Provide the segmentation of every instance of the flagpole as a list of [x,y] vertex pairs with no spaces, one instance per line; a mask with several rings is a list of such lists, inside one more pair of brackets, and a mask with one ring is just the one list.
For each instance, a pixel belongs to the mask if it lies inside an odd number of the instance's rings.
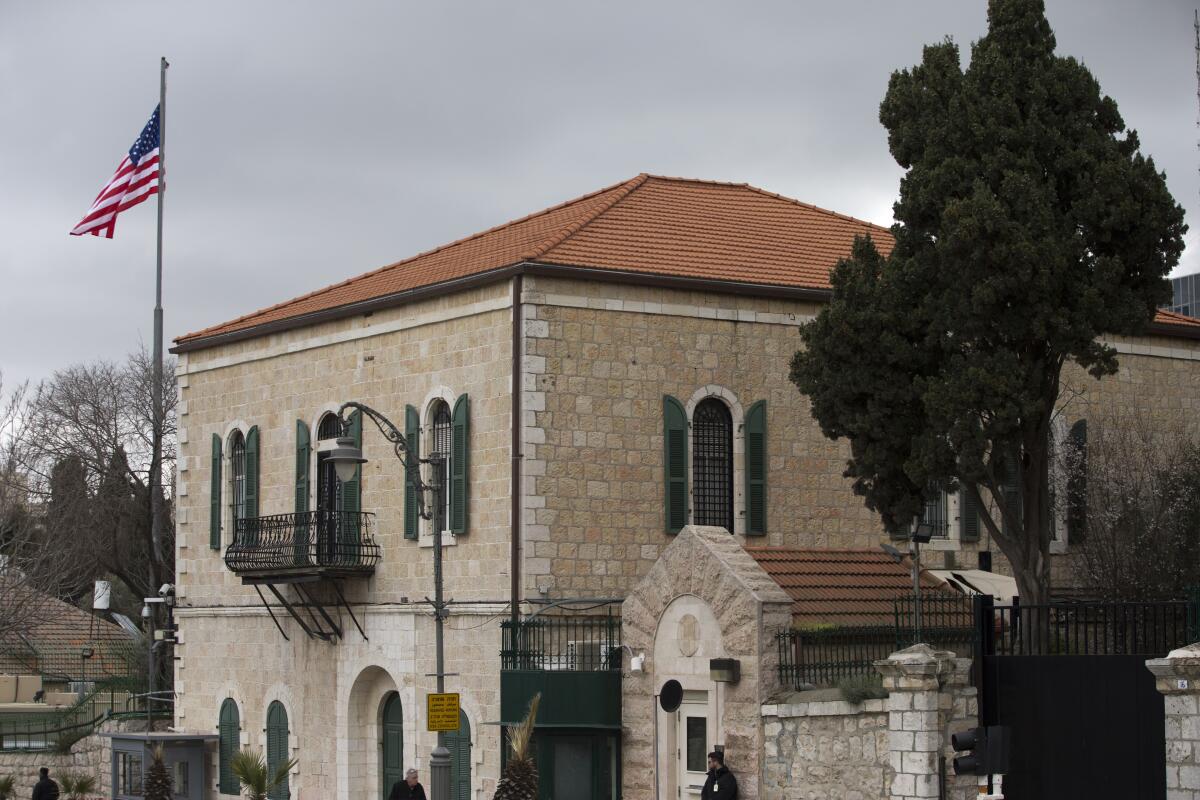
[[[163,364],[162,254],[163,250],[163,208],[166,172],[165,162],[166,118],[166,74],[169,64],[163,56],[160,60],[159,148],[159,168],[157,200],[156,298],[154,312],[153,374],[152,395],[152,435],[153,449],[150,480],[151,490],[151,555],[149,568],[150,590],[154,594],[158,590],[159,570],[164,561],[162,550],[161,509],[162,496]],[[156,678],[156,669],[153,637],[154,619],[151,615],[150,666],[147,703],[148,716],[153,707]]]

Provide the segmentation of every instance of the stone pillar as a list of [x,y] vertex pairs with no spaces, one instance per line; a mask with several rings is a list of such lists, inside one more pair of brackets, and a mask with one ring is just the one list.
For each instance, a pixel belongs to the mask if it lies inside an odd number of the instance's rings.
[[[948,651],[936,651],[925,644],[918,644],[892,654],[888,659],[874,663],[883,678],[883,686],[890,693],[887,702],[891,765],[895,773],[891,786],[891,797],[895,800],[922,800],[939,797],[939,756],[943,746],[943,715],[942,686],[956,671],[955,654]],[[951,695],[947,694],[947,704],[952,701]]]
[[1197,703],[1200,692],[1200,642],[1172,651],[1166,658],[1150,660],[1145,663],[1155,677],[1157,689],[1164,695],[1167,787],[1169,800],[1200,800],[1200,708]]

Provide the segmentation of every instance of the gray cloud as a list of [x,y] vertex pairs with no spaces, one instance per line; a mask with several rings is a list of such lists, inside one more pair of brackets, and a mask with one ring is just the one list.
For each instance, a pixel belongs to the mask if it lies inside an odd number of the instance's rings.
[[[122,215],[114,241],[66,236],[136,135],[157,100],[157,56],[172,59],[168,105],[168,166],[164,303],[168,337],[194,331],[646,171],[745,182],[887,225],[901,172],[889,156],[877,111],[890,71],[917,63],[923,46],[951,34],[964,48],[986,30],[985,1],[860,2],[856,4],[671,2],[347,3],[21,3],[0,1],[0,359],[7,380],[41,377],[74,361],[118,357],[150,336],[154,259],[154,210],[151,202]],[[1198,208],[1196,93],[1191,6],[1179,2],[1047,0],[1060,51],[1087,62],[1167,177],[1175,196],[1190,212]],[[1197,230],[1180,271],[1199,270]]]

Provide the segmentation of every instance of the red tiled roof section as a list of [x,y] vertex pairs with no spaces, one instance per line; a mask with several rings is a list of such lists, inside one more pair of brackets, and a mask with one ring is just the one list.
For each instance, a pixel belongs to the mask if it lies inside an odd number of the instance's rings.
[[1160,324],[1200,328],[1200,319],[1163,309],[1158,309],[1154,321],[1155,323]]
[[[911,569],[907,563],[897,563],[889,554],[877,549],[796,549],[772,547],[746,547],[747,551],[758,563],[793,599],[793,616],[797,626],[832,625],[851,627],[894,624],[894,601],[912,596],[913,590]],[[923,591],[944,592],[944,583],[923,571],[921,581]]]
[[[130,666],[128,661],[136,644],[132,636],[119,626],[63,601],[47,597],[36,613],[39,620],[31,625],[24,639],[0,642],[0,672],[20,670],[41,674],[48,679],[95,680],[128,674]],[[83,658],[85,648],[92,651],[91,658]]]
[[848,255],[855,235],[870,233],[886,251],[893,244],[889,230],[745,185],[644,175],[289,301],[176,339],[180,343],[250,328],[463,278],[526,262],[767,285],[822,289],[829,287],[829,272],[839,259]]

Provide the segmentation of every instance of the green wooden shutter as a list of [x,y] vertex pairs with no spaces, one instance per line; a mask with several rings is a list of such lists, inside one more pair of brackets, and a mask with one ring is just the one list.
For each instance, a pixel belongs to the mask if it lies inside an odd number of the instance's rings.
[[310,461],[310,430],[304,421],[297,419],[296,424],[295,498],[295,513],[304,514],[309,511],[309,483]]
[[471,728],[465,713],[460,710],[458,731],[445,736],[447,748],[451,755],[451,789],[450,794],[451,800],[471,800]]
[[[418,538],[419,532],[420,518],[417,505],[417,492],[413,481],[406,471],[405,478],[404,538],[414,540]],[[410,458],[415,460],[419,458],[420,449],[419,436],[420,425],[418,412],[413,406],[407,405],[405,411],[405,436]]]
[[252,519],[259,516],[259,435],[257,426],[253,426],[245,437],[245,518]]
[[222,471],[222,442],[219,435],[213,433],[211,452],[210,491],[210,548],[220,550],[222,544],[221,527],[222,507],[221,503]]
[[[267,766],[268,776],[273,776],[280,765],[286,763],[288,759],[288,722],[286,710],[279,701],[273,701],[268,709],[267,726]],[[268,794],[269,800],[288,800],[290,793],[289,784],[291,779],[287,778],[277,786]]]
[[1086,538],[1087,520],[1087,469],[1087,420],[1078,420],[1070,429],[1067,440],[1068,462],[1066,523],[1068,542],[1081,542]]
[[233,758],[240,746],[239,738],[240,726],[237,704],[230,698],[226,698],[223,703],[220,710],[218,731],[219,735],[219,790],[221,794],[241,795],[240,783],[232,771],[231,766]]
[[466,533],[468,526],[469,499],[468,494],[469,454],[469,399],[467,394],[463,394],[456,400],[452,414],[451,458],[449,467],[450,497],[450,531],[457,535]]
[[686,414],[683,406],[672,396],[664,395],[663,401],[664,429],[664,488],[665,526],[668,533],[678,533],[687,523],[687,477],[688,467],[687,444],[688,435]]
[[[355,468],[354,477],[350,480],[342,483],[342,506],[341,510],[350,514],[358,514],[361,510],[361,465]],[[362,417],[360,411],[354,410],[349,418],[349,434],[354,440],[355,446],[361,449],[362,445]]]
[[980,510],[978,505],[972,498],[965,486],[960,489],[960,540],[964,542],[978,542],[980,538]]
[[752,405],[745,415],[746,490],[746,535],[766,535],[767,471],[768,460],[767,445],[767,409],[765,400],[760,400]]

